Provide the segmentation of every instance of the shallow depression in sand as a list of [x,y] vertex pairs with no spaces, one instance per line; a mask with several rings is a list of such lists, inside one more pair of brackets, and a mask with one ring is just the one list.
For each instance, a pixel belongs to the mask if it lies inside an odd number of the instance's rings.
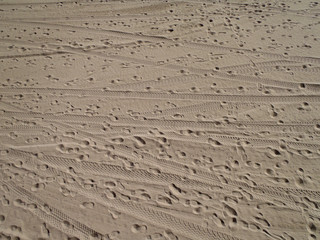
[[57,2],[53,0],[0,0],[0,239],[61,240],[296,240],[320,240],[320,80],[320,33],[319,29],[320,7],[317,1],[264,1],[244,0],[129,1],[71,0]]

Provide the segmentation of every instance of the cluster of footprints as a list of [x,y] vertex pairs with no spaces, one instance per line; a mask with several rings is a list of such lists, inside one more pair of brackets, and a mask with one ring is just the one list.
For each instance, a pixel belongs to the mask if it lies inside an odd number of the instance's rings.
[[313,240],[320,239],[320,36],[319,28],[320,7],[317,1],[198,0],[166,1],[144,0],[140,1],[68,0],[59,2],[52,0],[0,0],[0,239],[63,240]]

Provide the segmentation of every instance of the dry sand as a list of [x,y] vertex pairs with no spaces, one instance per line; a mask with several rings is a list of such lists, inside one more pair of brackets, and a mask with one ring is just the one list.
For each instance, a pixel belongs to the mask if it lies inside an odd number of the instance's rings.
[[238,0],[222,1],[105,1],[1,0],[0,5],[0,187],[0,239],[59,240],[91,239],[119,240],[320,240],[320,43],[320,4],[315,1],[244,1]]

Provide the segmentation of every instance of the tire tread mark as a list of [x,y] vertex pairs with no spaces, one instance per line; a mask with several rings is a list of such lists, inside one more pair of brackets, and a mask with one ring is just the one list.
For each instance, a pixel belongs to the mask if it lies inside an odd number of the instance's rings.
[[[27,25],[34,24],[47,27],[51,26],[52,27],[57,27],[60,29],[75,31],[76,30],[80,31],[84,31],[88,33],[92,32],[101,34],[108,33],[108,35],[115,37],[134,39],[138,39],[148,41],[159,41],[167,43],[177,43],[177,41],[161,36],[151,36],[140,34],[103,29],[96,29],[85,27],[74,26],[70,25],[49,23],[45,23],[38,21],[25,21],[23,22],[18,22],[19,24],[23,24]],[[249,54],[257,55],[258,54],[267,57],[275,59],[296,61],[303,62],[316,63],[320,63],[320,58],[313,57],[291,56],[283,56],[282,54],[266,52],[260,52],[247,49],[238,48],[222,46],[212,44],[208,44],[189,42],[182,42],[184,47],[200,49],[201,50],[217,50],[225,52],[231,52],[238,51],[243,52]],[[7,20],[7,22],[18,23],[15,21]]]
[[[97,232],[85,225],[70,217],[59,210],[51,206],[29,192],[25,189],[16,185],[12,182],[8,182],[6,181],[0,180],[1,184],[7,186],[16,195],[23,198],[27,198],[31,202],[37,204],[37,208],[31,211],[33,213],[41,219],[47,222],[51,225],[59,230],[71,235],[78,237],[81,239],[90,240],[90,237],[101,236],[101,234]],[[62,225],[62,221],[67,221],[72,224],[73,229],[63,228]],[[46,213],[42,209],[47,206],[50,210],[50,214]]]
[[11,92],[19,92],[24,91],[38,93],[48,93],[46,94],[58,93],[87,96],[85,95],[93,96],[97,96],[114,98],[135,99],[167,99],[184,100],[207,101],[218,101],[237,102],[262,103],[277,102],[281,103],[306,102],[320,102],[320,95],[276,95],[272,96],[254,95],[228,95],[206,94],[172,93],[168,93],[128,91],[112,91],[92,90],[70,89],[44,88],[1,88],[0,93]]
[[[163,172],[157,175],[151,173],[145,170],[139,169],[133,169],[129,170],[125,168],[120,166],[102,163],[98,163],[86,161],[78,162],[73,159],[41,154],[37,159],[55,168],[62,170],[68,170],[71,166],[75,172],[79,172],[85,174],[94,174],[104,176],[110,176],[115,178],[133,181],[143,182],[147,183],[154,184],[168,185],[173,182],[178,185],[190,188],[210,189],[216,186],[212,185],[214,184],[200,182],[200,181],[188,179],[182,179],[179,175]],[[10,149],[9,155],[16,156],[22,158],[28,157],[32,157],[32,153],[20,150]]]

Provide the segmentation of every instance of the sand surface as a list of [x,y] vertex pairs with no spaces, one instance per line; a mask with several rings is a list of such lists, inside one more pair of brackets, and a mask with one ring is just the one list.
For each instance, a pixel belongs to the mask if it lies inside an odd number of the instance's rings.
[[115,1],[85,0],[57,2],[53,0],[0,0],[0,239],[25,240],[235,240],[320,240],[320,7],[317,1],[255,1],[249,0],[191,1]]

